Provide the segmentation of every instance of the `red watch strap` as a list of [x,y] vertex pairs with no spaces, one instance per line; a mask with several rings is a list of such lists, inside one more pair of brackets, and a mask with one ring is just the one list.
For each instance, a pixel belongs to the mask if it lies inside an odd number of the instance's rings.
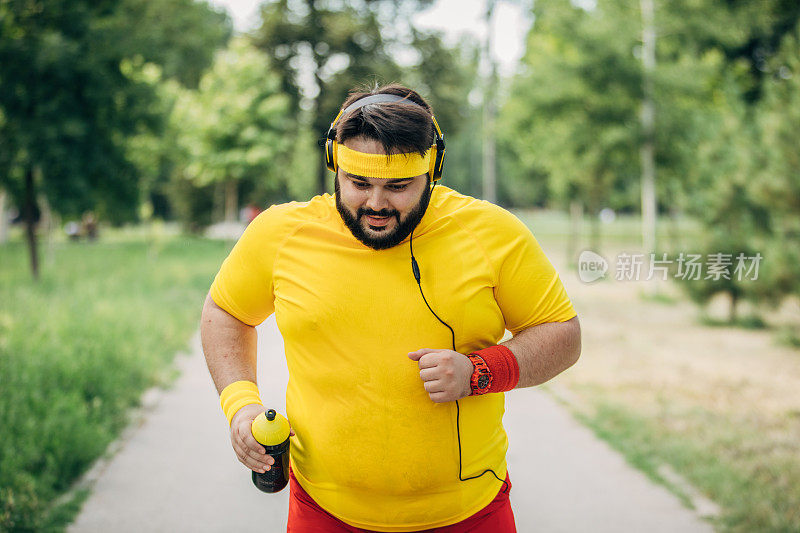
[[511,390],[516,387],[519,381],[519,365],[517,360],[512,351],[507,347],[500,345],[496,345],[471,353],[481,357],[485,362],[492,375],[492,381],[488,392],[503,392]]
[[492,375],[490,370],[483,359],[478,355],[474,353],[467,354],[467,356],[473,364],[474,368],[470,381],[471,395],[480,395],[485,394],[491,391]]

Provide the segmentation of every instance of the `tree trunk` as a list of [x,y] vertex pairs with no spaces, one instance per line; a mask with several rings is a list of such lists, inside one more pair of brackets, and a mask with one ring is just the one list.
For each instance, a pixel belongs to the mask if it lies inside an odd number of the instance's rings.
[[224,217],[226,222],[235,222],[238,218],[238,184],[236,180],[230,179],[225,183],[225,213]]
[[674,203],[669,207],[669,229],[668,227],[671,247],[673,252],[681,249],[680,235],[681,235],[679,224],[681,213]]
[[[641,121],[643,140],[640,149],[640,154],[642,167],[641,186],[642,235],[643,253],[648,254],[657,252],[656,229],[657,215],[655,154],[655,109],[653,83],[653,78],[656,62],[656,38],[654,18],[654,0],[640,0],[642,24],[643,100],[641,110]],[[654,296],[658,291],[655,279],[645,283],[644,290],[647,295]]]
[[318,163],[317,168],[317,194],[322,195],[327,191],[326,186],[326,179],[328,171],[324,156],[325,155],[319,154],[317,158]]
[[591,222],[590,227],[590,250],[596,253],[602,255],[601,248],[601,229],[600,225],[601,223],[598,210],[593,209],[590,218]]
[[640,0],[643,29],[642,31],[643,97],[641,112],[641,121],[643,140],[640,150],[642,169],[641,199],[643,251],[646,255],[656,251],[656,211],[657,207],[655,187],[655,164],[654,160],[655,142],[655,106],[653,98],[653,74],[656,62],[655,52],[656,40],[654,21],[654,5],[653,0]]
[[493,0],[489,0],[486,15],[487,35],[484,47],[484,54],[488,72],[484,87],[483,112],[483,133],[484,139],[482,169],[482,198],[492,203],[497,203],[496,170],[495,117],[496,113],[496,65],[492,56],[491,47],[493,36],[491,21],[496,2]]
[[593,184],[589,190],[588,207],[590,219],[590,250],[602,256],[601,245],[601,236],[602,230],[600,216],[600,212],[604,205],[602,180],[605,172],[601,169],[595,169],[592,176],[592,182]]
[[[317,186],[317,195],[324,195],[327,191],[326,181],[328,174],[328,170],[325,157],[324,152],[318,151],[316,156],[317,162],[317,174],[316,178]],[[314,99],[313,110],[314,116],[319,116],[320,110],[320,94]],[[314,73],[314,77],[321,93],[323,86],[323,82],[319,75],[319,68],[317,68]],[[315,53],[315,60],[317,65],[319,65],[321,61],[320,57]],[[323,132],[321,131],[318,133],[327,133],[327,129]],[[311,124],[314,124],[313,119]]]
[[738,298],[737,294],[733,291],[731,291],[730,294],[729,320],[730,324],[735,324],[737,317],[737,312]]
[[214,183],[213,190],[212,214],[211,221],[213,223],[222,222],[224,219],[224,206],[225,202],[224,191],[224,184],[218,181]]
[[5,190],[0,189],[0,244],[6,243],[8,239],[8,214],[6,209],[7,201],[7,194]]
[[34,178],[34,172],[32,167],[27,168],[25,178],[25,187],[23,213],[26,229],[26,235],[30,257],[30,263],[32,276],[35,280],[39,280],[39,269],[37,245],[36,232],[36,196]]
[[[55,230],[57,226],[54,215],[50,207],[48,200],[44,194],[40,193],[37,196],[37,203],[40,213],[38,227],[40,234],[44,236],[43,254],[44,258],[43,262],[46,268],[51,266],[55,263],[54,245],[53,238]],[[40,176],[41,170],[37,168],[35,176]],[[38,181],[42,184],[42,179]]]
[[582,204],[576,200],[572,200],[570,203],[570,230],[567,242],[567,252],[568,264],[572,266],[577,264],[578,250],[580,235],[580,229],[583,216],[583,211]]

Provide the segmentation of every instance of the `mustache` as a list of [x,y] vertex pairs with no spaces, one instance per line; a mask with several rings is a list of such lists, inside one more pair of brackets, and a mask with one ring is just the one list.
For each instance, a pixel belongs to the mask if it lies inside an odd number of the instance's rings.
[[362,218],[364,215],[378,217],[388,217],[392,216],[396,218],[399,216],[399,212],[396,210],[384,209],[379,211],[375,211],[367,208],[359,208],[357,211],[357,215],[358,219]]

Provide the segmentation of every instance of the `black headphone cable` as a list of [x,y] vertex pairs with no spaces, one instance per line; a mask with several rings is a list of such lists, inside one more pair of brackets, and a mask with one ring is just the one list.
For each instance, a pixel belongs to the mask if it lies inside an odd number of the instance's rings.
[[[421,286],[421,276],[419,266],[413,254],[413,230],[411,231],[409,242],[410,252],[411,256],[412,272],[417,283],[424,302],[429,310],[438,321],[448,328],[451,334],[452,350],[457,353],[455,341],[455,334],[453,329],[435,313],[428,303]],[[502,482],[507,487],[508,484],[506,480],[500,479],[498,475],[491,469],[487,469],[479,474],[465,478],[462,477],[462,449],[460,439],[460,428],[459,424],[460,414],[459,400],[455,400],[457,413],[456,422],[457,437],[459,456],[459,471],[458,475],[460,481],[465,481],[478,478],[489,472],[493,474],[495,478]],[[436,182],[433,182],[431,189],[431,198]]]

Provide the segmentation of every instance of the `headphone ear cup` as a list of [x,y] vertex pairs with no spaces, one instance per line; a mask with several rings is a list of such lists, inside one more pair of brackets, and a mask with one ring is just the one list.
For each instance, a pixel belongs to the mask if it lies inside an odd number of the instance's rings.
[[335,173],[337,172],[336,158],[335,141],[328,139],[326,140],[325,149],[326,165],[329,170]]
[[431,159],[431,169],[430,173],[432,181],[436,181],[440,179],[442,175],[444,155],[445,153],[444,148],[440,153],[436,148],[432,148],[433,152]]
[[432,181],[436,180],[435,175],[436,162],[438,158],[438,154],[435,146],[430,149],[430,158],[429,169],[428,173]]

